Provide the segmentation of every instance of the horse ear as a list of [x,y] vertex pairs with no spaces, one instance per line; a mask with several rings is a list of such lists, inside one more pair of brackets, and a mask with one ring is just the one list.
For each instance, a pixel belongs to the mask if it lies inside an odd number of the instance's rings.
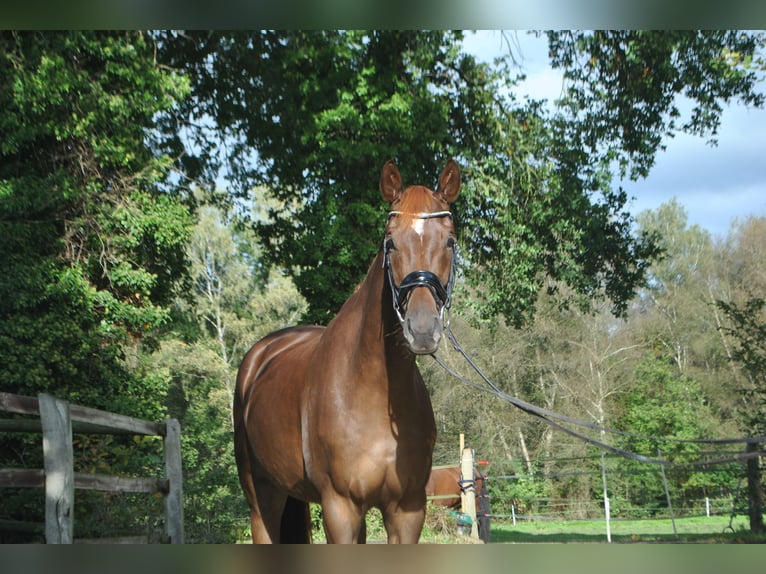
[[454,160],[450,159],[440,176],[436,192],[437,193],[441,194],[448,203],[452,203],[457,197],[459,193],[461,180],[458,165]]
[[400,173],[394,162],[389,160],[384,166],[381,173],[380,184],[380,190],[383,197],[388,203],[392,203],[398,196],[402,189],[402,181]]

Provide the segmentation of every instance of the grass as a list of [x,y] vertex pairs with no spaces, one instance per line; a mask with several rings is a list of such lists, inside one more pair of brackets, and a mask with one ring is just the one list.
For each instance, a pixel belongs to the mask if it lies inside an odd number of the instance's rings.
[[[730,523],[730,516],[701,517],[679,518],[675,521],[677,536],[670,518],[633,520],[613,519],[611,523],[611,538],[614,543],[766,543],[766,534],[756,535],[750,533],[748,517],[738,516]],[[607,543],[604,520],[540,521],[521,521],[514,525],[509,521],[493,519],[491,525],[491,543]],[[427,544],[463,544],[480,543],[456,533],[455,518],[446,509],[429,504],[426,522],[420,542]],[[386,538],[381,518],[377,509],[368,513],[367,522],[368,543],[384,543]],[[319,527],[313,533],[313,543],[325,543],[324,534]]]
[[[667,542],[674,543],[703,542],[712,543],[721,543],[766,542],[766,536],[750,534],[747,517],[736,517],[729,528],[730,520],[728,516],[680,518],[675,520],[677,536],[674,532],[671,519],[632,520],[611,520],[611,541],[617,543]],[[496,543],[607,543],[605,521],[590,521],[584,520],[563,522],[546,521],[538,522],[520,522],[515,525],[493,521],[491,528],[491,542]]]

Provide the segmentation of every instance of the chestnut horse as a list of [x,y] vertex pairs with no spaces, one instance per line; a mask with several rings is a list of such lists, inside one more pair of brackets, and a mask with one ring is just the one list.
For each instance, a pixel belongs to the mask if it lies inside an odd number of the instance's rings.
[[[426,493],[434,505],[446,507],[453,510],[461,510],[461,499],[460,494],[463,489],[461,483],[461,467],[454,467],[444,467],[432,469],[426,488]],[[486,543],[490,543],[490,503],[487,485],[487,478],[474,468],[474,477],[475,509],[477,521],[478,536]]]
[[455,233],[449,206],[459,194],[461,177],[456,163],[450,160],[441,174],[436,191],[417,185],[403,189],[401,175],[392,161],[383,166],[379,189],[390,206],[382,246],[362,283],[327,327],[301,326],[274,332],[255,344],[245,356],[238,373],[233,407],[235,450],[240,481],[250,507],[253,543],[310,542],[308,501],[321,504],[328,543],[365,543],[365,514],[373,507],[380,509],[389,543],[417,543],[424,523],[426,501],[425,486],[429,476],[436,433],[431,402],[416,363],[417,355],[435,353],[442,335],[444,311],[449,305],[456,272]]
[[[431,502],[437,506],[443,506],[453,509],[459,509],[461,506],[461,472],[460,467],[444,467],[432,469],[426,487],[426,493],[427,497],[434,497]],[[476,469],[474,472],[474,491],[477,501],[486,490],[484,483],[484,477]],[[475,508],[479,508],[478,502]],[[448,495],[454,495],[449,498]]]

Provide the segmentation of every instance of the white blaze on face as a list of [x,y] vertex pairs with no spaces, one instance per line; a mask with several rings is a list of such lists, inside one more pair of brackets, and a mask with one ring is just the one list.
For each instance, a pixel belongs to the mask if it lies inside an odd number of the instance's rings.
[[412,229],[422,238],[424,231],[425,220],[421,218],[415,218],[412,222]]

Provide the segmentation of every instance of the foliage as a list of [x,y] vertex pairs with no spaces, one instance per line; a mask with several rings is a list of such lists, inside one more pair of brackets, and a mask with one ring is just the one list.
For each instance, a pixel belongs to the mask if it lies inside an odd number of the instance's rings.
[[209,205],[200,209],[198,221],[193,231],[188,251],[193,289],[187,299],[178,299],[174,310],[176,333],[163,339],[159,351],[151,357],[156,373],[166,381],[168,413],[180,421],[183,429],[182,438],[186,533],[187,540],[199,543],[220,543],[240,540],[249,524],[245,500],[240,488],[233,449],[232,403],[236,373],[239,363],[251,344],[270,331],[284,326],[298,315],[305,305],[293,286],[276,272],[264,278],[254,267],[253,254],[258,252],[251,233],[228,226],[223,211]]
[[[618,422],[618,427],[631,433],[620,438],[622,448],[641,455],[668,460],[671,464],[666,471],[672,496],[683,491],[686,496],[705,496],[709,492],[718,488],[732,488],[734,477],[726,468],[711,472],[691,467],[675,467],[671,465],[700,461],[704,446],[692,441],[711,437],[711,411],[698,383],[688,378],[675,376],[667,363],[658,359],[646,358],[636,368],[636,385],[623,400],[622,415]],[[658,481],[656,475],[641,472],[624,478],[622,488],[628,498],[641,504],[658,503],[661,507],[665,506],[665,495],[662,481]],[[633,469],[642,470],[646,468],[643,464],[625,458],[618,466],[626,471]]]
[[[461,32],[429,31],[304,31],[282,32],[160,34],[160,57],[171,66],[187,70],[195,96],[180,107],[176,122],[169,126],[168,146],[181,147],[171,136],[182,130],[194,143],[191,153],[183,156],[179,169],[210,184],[223,167],[237,194],[244,196],[254,183],[268,186],[278,201],[267,221],[254,222],[267,263],[286,269],[309,304],[308,321],[327,322],[364,274],[377,247],[376,234],[383,228],[383,210],[376,186],[379,169],[388,158],[396,160],[409,183],[431,183],[447,157],[455,156],[464,168],[465,193],[458,209],[467,263],[466,276],[474,290],[473,308],[483,320],[501,315],[517,326],[530,320],[546,275],[571,287],[581,307],[592,297],[605,294],[621,314],[641,281],[648,262],[657,253],[650,237],[633,237],[624,193],[610,190],[608,161],[592,160],[583,146],[571,147],[570,132],[583,129],[576,113],[550,118],[540,102],[517,102],[512,95],[516,78],[504,62],[489,66],[460,51]],[[228,155],[224,166],[219,157],[224,144]],[[750,84],[730,88],[747,91]]]
[[726,321],[721,321],[720,331],[728,342],[727,353],[733,369],[732,391],[737,395],[732,409],[733,415],[747,431],[750,436],[761,436],[766,434],[766,398],[764,381],[766,362],[766,347],[764,343],[766,331],[766,306],[764,295],[766,291],[766,274],[763,263],[766,256],[766,218],[751,217],[735,223],[723,248],[722,261],[726,267],[729,290],[722,292],[715,302],[716,308],[722,312]]
[[741,365],[746,375],[746,379],[737,389],[741,397],[738,410],[743,423],[753,436],[763,436],[766,432],[766,300],[762,298],[752,298],[739,305],[733,302],[718,301],[718,305],[723,311],[731,323],[727,330],[734,338],[736,345],[732,353],[732,359]]
[[[567,135],[565,146],[594,159],[602,158],[617,161],[622,174],[629,174],[631,178],[645,177],[654,163],[656,152],[664,147],[664,141],[679,131],[701,136],[711,136],[714,143],[723,105],[737,100],[747,105],[763,106],[765,96],[754,89],[759,78],[755,70],[743,64],[756,53],[763,40],[758,34],[732,30],[707,31],[693,30],[674,31],[658,30],[599,30],[595,31],[547,31],[551,54],[551,66],[563,69],[568,88],[562,103],[569,111],[581,119]],[[678,95],[683,95],[691,104],[691,116],[684,119]]]
[[[192,82],[196,99],[180,112],[198,119],[210,115],[223,136],[215,138],[205,131],[189,131],[199,146],[199,163],[210,166],[215,152],[203,142],[229,140],[228,177],[235,191],[244,196],[254,183],[267,184],[277,201],[266,220],[253,223],[265,248],[264,259],[288,271],[310,306],[309,320],[326,323],[365,273],[378,245],[374,231],[382,231],[383,207],[377,188],[378,172],[385,161],[394,157],[410,178],[428,182],[436,177],[439,163],[460,150],[454,144],[449,116],[462,113],[448,93],[450,82],[457,77],[454,41],[460,33],[414,32],[301,32],[195,33],[163,38],[162,56],[174,66],[184,66]],[[187,163],[190,174],[204,176]],[[258,152],[254,162],[250,150]]]
[[639,339],[654,352],[672,359],[677,373],[700,381],[713,406],[725,417],[730,412],[733,399],[728,385],[721,387],[719,379],[730,379],[733,374],[727,356],[727,341],[723,339],[720,327],[723,319],[714,304],[716,299],[731,291],[728,268],[731,261],[714,242],[709,232],[695,225],[689,226],[686,210],[674,198],[655,209],[638,214],[637,221],[641,229],[658,235],[660,246],[665,254],[662,260],[655,262],[649,270],[647,286],[641,292],[636,306],[642,311],[636,317],[648,316],[650,320],[636,322]]
[[[147,34],[138,32],[4,32],[0,33],[0,212],[0,376],[3,391],[34,396],[43,390],[76,403],[155,420],[162,420],[165,386],[141,361],[142,347],[152,348],[151,336],[168,321],[168,306],[183,283],[186,263],[184,251],[192,219],[188,208],[173,194],[159,192],[157,184],[167,177],[170,159],[153,153],[149,144],[155,119],[188,92],[184,78],[160,67],[154,59],[154,44]],[[3,436],[1,466],[42,467],[38,436]],[[139,447],[127,462],[111,454],[100,466],[119,472],[141,472],[145,451]],[[114,439],[108,448],[114,453],[130,443],[130,438]]]
[[506,480],[490,481],[489,495],[492,513],[500,515],[512,515],[511,505],[514,505],[516,514],[528,514],[533,515],[539,512],[540,499],[547,499],[553,494],[551,482],[544,480],[538,473],[537,464],[533,464],[532,473],[526,474],[521,468],[517,468],[516,477],[512,480]]
[[[763,265],[759,218],[734,227],[728,243],[713,242],[707,232],[687,224],[685,210],[674,200],[639,216],[639,222],[656,233],[667,256],[650,267],[648,286],[632,304],[626,321],[617,321],[600,305],[593,314],[561,308],[542,294],[534,322],[522,330],[510,329],[501,322],[492,330],[454,316],[451,324],[462,346],[502,391],[562,414],[656,438],[615,440],[613,434],[595,437],[656,459],[658,446],[664,456],[679,463],[738,455],[740,447],[676,444],[661,437],[706,439],[760,434],[757,429],[735,419],[745,402],[731,403],[736,387],[747,382],[740,376],[735,378],[727,363],[727,353],[736,348],[736,338],[723,337],[716,325],[728,319],[722,314],[716,319],[714,296],[725,293],[734,301],[747,301],[747,290],[761,290]],[[515,474],[548,489],[551,497],[592,504],[601,498],[601,470],[589,447],[542,424],[505,403],[455,381],[426,359],[420,363],[429,385],[439,430],[435,458],[440,463],[454,462],[458,433],[462,432],[481,458],[491,461],[490,475]],[[615,514],[634,515],[653,505],[655,511],[667,511],[658,467],[607,456],[607,485]],[[738,464],[699,468],[666,466],[674,505],[722,492],[733,492],[740,477]],[[451,368],[479,382],[462,358],[445,345],[439,355]],[[493,480],[493,512],[507,505],[513,485]]]
[[[87,404],[154,418],[160,413],[158,395],[125,366],[126,348],[167,321],[167,307],[183,278],[185,267],[184,248],[191,222],[189,211],[175,196],[158,192],[155,185],[167,175],[169,158],[152,154],[147,142],[155,116],[164,112],[185,95],[187,84],[181,77],[159,67],[153,59],[154,44],[145,33],[64,32],[60,33],[4,32],[0,36],[0,73],[4,79],[0,92],[0,223],[4,244],[0,258],[0,349],[3,385],[25,395],[47,390]],[[140,397],[154,397],[142,406]]]

